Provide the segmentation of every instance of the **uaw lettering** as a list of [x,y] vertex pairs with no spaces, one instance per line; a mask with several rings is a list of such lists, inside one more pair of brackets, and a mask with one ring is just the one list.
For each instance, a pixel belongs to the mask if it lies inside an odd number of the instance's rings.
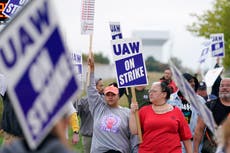
[[214,132],[215,130],[216,125],[213,117],[211,111],[204,105],[206,104],[201,103],[198,97],[195,92],[190,85],[187,80],[183,77],[181,73],[175,66],[172,62],[171,60],[170,62],[170,67],[172,71],[173,75],[174,78],[173,78],[177,85],[179,89],[182,93],[184,97],[185,97],[187,101],[191,103],[192,107],[194,107],[199,114],[203,119],[209,128],[210,130]]
[[133,42],[118,44],[114,44],[113,46],[113,50],[115,55],[129,55],[139,53],[140,46],[140,42],[136,41],[138,42]]
[[56,120],[61,117],[66,110],[66,105],[76,93],[78,89],[78,85],[74,76],[71,64],[72,64],[68,57],[69,54],[62,38],[60,30],[51,0],[40,0],[38,1],[31,1],[26,8],[21,12],[19,16],[12,21],[0,35],[0,60],[0,68],[9,78],[8,91],[13,103],[12,103],[17,115],[30,148],[36,148],[51,129]]
[[24,5],[29,1],[27,0],[9,0],[5,8],[4,9],[3,14],[9,17],[11,17]]
[[224,49],[224,34],[212,34],[211,36],[210,34],[211,44],[211,48],[212,56],[215,57],[224,57],[225,54]]
[[119,22],[110,22],[110,28],[112,39],[113,40],[118,39],[122,39],[123,38],[121,30],[121,27]]
[[138,40],[127,39],[123,40],[116,40],[112,41],[113,53],[113,54],[115,61],[117,76],[118,87],[127,87],[141,85],[146,85],[147,83],[147,78],[145,64],[143,60],[143,56],[141,52],[141,42]]

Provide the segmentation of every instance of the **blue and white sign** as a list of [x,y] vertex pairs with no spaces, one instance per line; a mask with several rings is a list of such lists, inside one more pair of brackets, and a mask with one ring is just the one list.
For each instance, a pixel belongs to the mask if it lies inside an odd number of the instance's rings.
[[17,11],[29,1],[27,0],[8,0],[8,1],[2,13],[8,17],[10,18],[11,17],[15,14],[16,14]]
[[78,52],[71,52],[71,59],[73,66],[73,70],[75,75],[79,81],[80,83],[81,81],[81,86],[83,89],[83,64],[82,57],[82,53]]
[[211,45],[211,52],[213,57],[223,57],[225,56],[224,41],[224,34],[222,33],[218,34],[212,34],[210,35]]
[[83,66],[82,62],[83,64],[82,59],[82,54],[78,52],[71,52],[71,57],[72,63],[74,67],[74,72],[75,70],[76,74],[83,74]]
[[147,77],[147,73],[144,62],[142,52],[141,54],[142,48],[142,44],[140,40],[138,39],[119,39],[117,40],[113,40],[111,41],[113,53],[113,55],[115,63],[117,76],[118,87],[128,87],[142,85],[146,85],[148,84]]
[[204,63],[208,57],[208,55],[210,48],[210,43],[212,42],[208,41],[206,43],[205,41],[202,45],[202,49],[199,61],[200,63]]
[[194,90],[189,83],[183,76],[181,73],[175,66],[172,62],[173,61],[170,61],[170,65],[173,76],[174,81],[175,81],[177,86],[182,93],[184,97],[185,97],[187,101],[191,103],[192,107],[194,107],[199,114],[203,119],[205,123],[213,133],[215,130],[216,124],[213,117],[211,112],[204,103],[202,103],[196,94]]
[[51,0],[34,0],[29,3],[25,9],[23,9],[19,16],[12,21],[0,34],[0,70],[8,76],[8,90],[12,103],[29,146],[33,149],[42,141],[52,128],[55,123],[68,111],[66,108],[68,101],[71,101],[79,88],[72,69],[72,64],[68,57],[69,53],[62,38],[59,24],[54,11],[54,5]]
[[119,22],[110,22],[110,28],[112,39],[112,40],[119,39],[123,39],[122,32],[121,31],[121,27]]

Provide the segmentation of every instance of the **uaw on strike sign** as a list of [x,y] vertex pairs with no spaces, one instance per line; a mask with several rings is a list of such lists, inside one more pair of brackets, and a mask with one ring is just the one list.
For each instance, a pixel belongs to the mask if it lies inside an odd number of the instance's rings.
[[111,42],[112,44],[113,56],[115,63],[117,75],[117,80],[119,88],[120,87],[128,87],[148,84],[147,78],[147,74],[143,57],[142,52],[141,54],[142,49],[142,45],[140,40],[138,39],[118,39],[116,40],[112,40]]
[[72,71],[71,62],[68,58],[68,53],[61,36],[60,27],[57,20],[53,5],[51,0],[35,0],[28,3],[28,4],[10,24],[0,34],[0,70],[8,77],[8,90],[12,103],[17,115],[25,136],[30,148],[34,149],[45,137],[51,129],[53,125],[66,111],[67,102],[71,99],[78,89],[78,85]]

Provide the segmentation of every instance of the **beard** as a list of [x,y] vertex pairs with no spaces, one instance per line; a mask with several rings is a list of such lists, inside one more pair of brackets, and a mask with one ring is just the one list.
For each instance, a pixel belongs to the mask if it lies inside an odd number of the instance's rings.
[[219,93],[220,100],[221,99],[225,101],[229,101],[230,103],[230,93],[229,93],[223,92],[225,93]]

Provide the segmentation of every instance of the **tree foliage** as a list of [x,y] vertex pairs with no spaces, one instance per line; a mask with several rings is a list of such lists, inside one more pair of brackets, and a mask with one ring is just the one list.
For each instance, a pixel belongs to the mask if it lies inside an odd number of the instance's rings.
[[151,72],[155,71],[156,72],[163,72],[168,66],[168,64],[164,64],[157,61],[157,59],[156,61],[154,57],[151,56],[149,57],[145,60],[145,63],[147,71]]
[[213,8],[212,10],[208,10],[201,15],[193,14],[191,15],[193,16],[198,20],[197,22],[193,22],[191,25],[187,26],[187,29],[194,34],[198,36],[202,36],[206,38],[210,38],[210,34],[219,33],[224,33],[225,41],[225,56],[223,60],[223,64],[225,68],[229,70],[230,68],[230,0],[216,0],[214,3]]
[[[103,56],[104,55],[100,52],[98,53],[94,53],[94,59],[96,63],[105,64],[109,64],[110,62],[108,58]],[[88,55],[89,54],[84,54],[83,52],[82,58],[83,56],[83,61],[87,61]]]

